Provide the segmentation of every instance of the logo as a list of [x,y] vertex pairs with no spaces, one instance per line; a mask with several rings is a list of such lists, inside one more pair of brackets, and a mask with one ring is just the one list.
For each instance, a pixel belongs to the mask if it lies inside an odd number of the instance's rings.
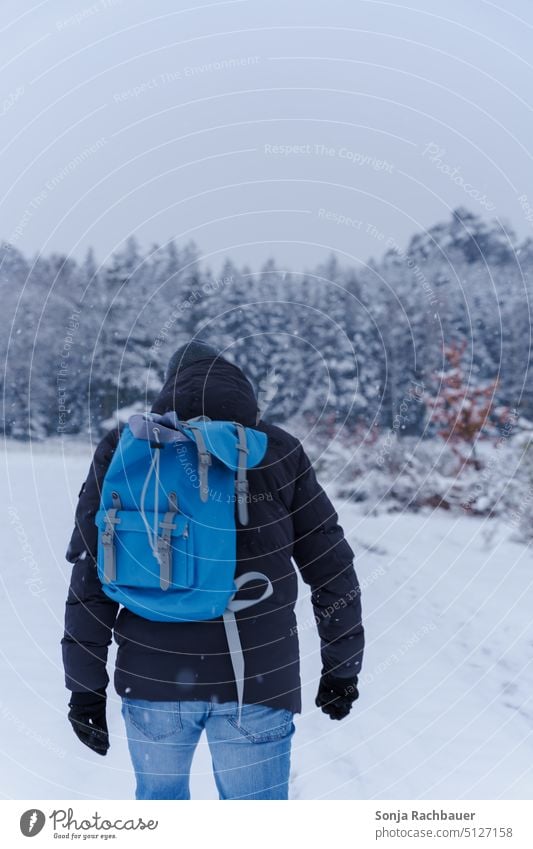
[[20,828],[23,835],[27,837],[32,837],[38,834],[44,826],[46,819],[45,815],[40,809],[29,809],[23,813],[20,819]]

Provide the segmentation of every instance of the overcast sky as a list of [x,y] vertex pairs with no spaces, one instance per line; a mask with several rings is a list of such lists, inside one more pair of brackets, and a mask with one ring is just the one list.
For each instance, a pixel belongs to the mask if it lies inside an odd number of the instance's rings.
[[256,267],[272,254],[285,269],[310,267],[332,250],[351,263],[381,256],[389,239],[403,247],[413,232],[433,225],[461,204],[488,218],[509,222],[522,238],[533,233],[532,134],[532,71],[533,3],[529,0],[494,3],[481,0],[418,0],[382,2],[372,0],[239,0],[209,3],[202,0],[50,0],[34,4],[23,0],[3,0],[1,5],[0,236],[28,253],[58,251],[81,258],[91,244],[101,262],[132,233],[143,245],[194,238],[209,265],[217,269],[225,255]]

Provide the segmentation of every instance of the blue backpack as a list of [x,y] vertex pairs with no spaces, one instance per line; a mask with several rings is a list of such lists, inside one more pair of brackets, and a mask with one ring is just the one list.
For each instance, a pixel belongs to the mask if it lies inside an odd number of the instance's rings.
[[[140,616],[150,620],[170,622],[207,620],[223,616],[236,681],[240,715],[244,683],[244,660],[234,613],[268,598],[274,592],[270,580],[260,572],[249,572],[236,578],[236,532],[235,507],[241,525],[247,525],[249,493],[246,473],[264,458],[268,440],[264,433],[235,422],[210,420],[204,417],[181,422],[174,411],[161,416],[151,413],[132,416],[124,429],[104,479],[99,510],[94,519],[98,528],[97,567],[103,590],[109,597]],[[266,581],[266,588],[259,599],[234,601],[237,591],[250,580]]]

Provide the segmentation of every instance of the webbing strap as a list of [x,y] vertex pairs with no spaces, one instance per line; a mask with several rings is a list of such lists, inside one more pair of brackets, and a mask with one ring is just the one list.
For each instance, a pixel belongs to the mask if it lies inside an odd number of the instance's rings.
[[208,498],[208,469],[212,462],[211,455],[207,450],[205,441],[201,430],[193,425],[188,426],[193,433],[198,451],[198,470],[200,486],[200,497],[203,502],[206,502]]
[[235,613],[227,609],[223,615],[223,619],[225,630],[235,681],[237,691],[238,711],[237,724],[240,725],[244,692],[244,655],[238,629]]
[[[160,449],[156,448],[153,453],[151,462],[145,478],[141,493],[140,506],[140,514],[146,529],[148,540],[153,554],[157,559],[157,536],[158,532],[157,525],[159,490]],[[155,470],[154,505],[154,526],[151,530],[148,520],[145,508],[145,504],[148,487],[151,477]]]
[[157,552],[160,569],[160,589],[167,590],[172,580],[171,536],[171,531],[175,529],[176,525],[173,520],[178,512],[177,500],[175,492],[170,492],[168,499],[168,510],[165,514],[163,520],[159,523],[159,527],[162,528],[162,533],[158,536],[157,545]]
[[118,493],[112,492],[112,499],[113,507],[106,512],[105,519],[105,529],[102,535],[102,541],[104,560],[103,570],[105,583],[109,583],[116,580],[116,555],[114,539],[115,533],[115,526],[120,524],[121,520],[117,516],[117,511],[121,509],[121,501]]
[[237,498],[238,512],[239,522],[243,525],[247,525],[249,520],[248,511],[248,499],[249,487],[247,479],[247,456],[248,452],[245,429],[241,423],[234,422],[239,439],[237,447],[238,453],[238,465],[235,486]]
[[262,595],[256,599],[236,600],[232,599],[228,604],[226,611],[223,615],[223,619],[237,691],[238,711],[237,724],[240,726],[244,694],[244,674],[245,670],[244,655],[240,638],[235,613],[257,604],[272,595],[273,587],[269,578],[262,573],[252,571],[240,576],[235,579],[236,593],[240,590],[242,586],[252,580],[260,580],[266,582],[267,586]]

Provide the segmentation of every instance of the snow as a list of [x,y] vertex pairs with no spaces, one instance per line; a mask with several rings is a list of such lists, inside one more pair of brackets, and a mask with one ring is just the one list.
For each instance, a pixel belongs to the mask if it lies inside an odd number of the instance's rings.
[[[367,649],[360,687],[361,695],[347,721],[333,723],[313,706],[320,661],[307,588],[302,583],[298,611],[301,644],[304,708],[296,723],[292,762],[291,795],[293,799],[397,798],[531,798],[533,793],[533,647],[531,612],[533,608],[532,561],[530,548],[508,540],[504,528],[482,519],[434,512],[364,516],[354,504],[344,506],[337,501],[342,523],[357,554],[357,569],[363,588]],[[78,743],[68,723],[59,641],[70,568],[64,558],[77,496],[91,457],[89,446],[70,446],[67,453],[10,446],[4,456],[2,529],[3,551],[0,674],[3,685],[0,699],[2,766],[0,789],[3,798],[78,799],[132,798],[134,785],[118,698],[110,688],[108,714],[112,747],[105,760]],[[208,749],[203,738],[194,759],[191,786],[193,798],[216,798]]]

